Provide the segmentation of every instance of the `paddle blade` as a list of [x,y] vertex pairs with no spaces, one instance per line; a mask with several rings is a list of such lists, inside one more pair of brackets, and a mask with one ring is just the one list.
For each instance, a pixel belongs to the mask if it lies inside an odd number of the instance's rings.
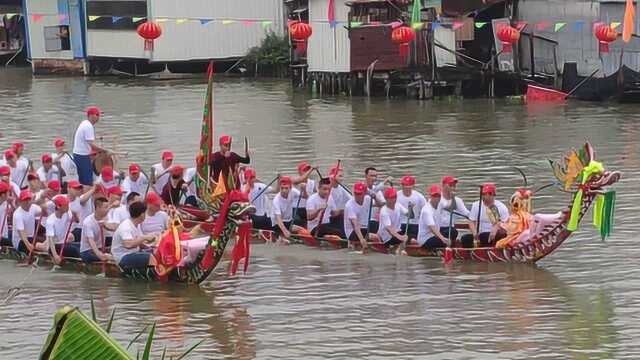
[[446,264],[450,264],[453,260],[453,252],[451,248],[449,247],[447,247],[444,254],[443,261]]
[[98,324],[82,313],[79,309],[67,306],[57,311],[54,317],[54,323],[40,355],[40,359],[69,359],[81,357],[87,359],[129,360],[133,358],[101,328]]

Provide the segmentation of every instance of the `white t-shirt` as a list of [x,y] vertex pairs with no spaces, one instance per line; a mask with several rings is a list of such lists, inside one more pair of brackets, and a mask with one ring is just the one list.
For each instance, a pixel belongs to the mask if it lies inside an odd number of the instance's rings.
[[385,204],[385,201],[383,193],[384,183],[380,183],[368,188],[369,196],[374,196],[371,194],[375,194],[373,201],[373,207],[371,215],[370,220],[375,220],[379,219],[380,207],[376,207],[376,202],[380,204]]
[[335,207],[335,210],[344,210],[346,203],[351,199],[351,195],[341,186],[339,184],[338,187],[332,188],[329,196],[333,199],[333,203]]
[[144,222],[140,225],[140,229],[143,234],[159,234],[167,229],[167,225],[169,218],[168,214],[163,211],[158,211],[151,217],[147,212]]
[[77,167],[74,161],[71,156],[67,152],[59,154],[55,153],[51,153],[54,163],[57,158],[60,163],[60,165],[65,174],[62,178],[63,182],[67,182],[71,180],[78,180],[78,174]]
[[42,166],[36,171],[37,175],[40,181],[46,184],[47,183],[52,180],[59,180],[60,178],[60,173],[58,168],[56,165],[52,165],[48,171]]
[[350,199],[345,206],[344,215],[344,232],[347,238],[348,238],[354,230],[351,220],[356,220],[360,227],[361,228],[368,228],[368,223],[369,207],[371,198],[367,194],[364,199],[362,204],[358,204],[354,198]]
[[93,213],[94,209],[93,208],[92,199],[87,200],[84,205],[81,202],[80,197],[76,197],[73,201],[70,202],[69,207],[72,212],[78,217],[79,223],[74,225],[74,229],[82,226],[84,219],[88,216]]
[[171,174],[167,173],[167,169],[163,168],[162,164],[160,163],[159,163],[152,166],[154,170],[156,180],[156,184],[154,186],[156,193],[161,194],[164,187],[169,180],[171,176]]
[[79,125],[76,131],[74,138],[74,142],[73,153],[80,155],[90,155],[91,151],[91,147],[88,141],[95,141],[95,130],[93,124],[88,120],[83,120]]
[[5,239],[8,238],[8,232],[10,218],[9,220],[8,218],[7,210],[8,206],[8,201],[4,201],[0,206],[0,237]]
[[380,220],[379,227],[377,235],[380,237],[381,241],[386,243],[388,241],[392,238],[392,236],[385,227],[390,226],[398,232],[400,231],[401,227],[401,220],[402,215],[407,213],[407,209],[397,203],[396,202],[394,209],[390,209],[386,204],[380,211]]
[[128,175],[122,183],[123,195],[122,197],[125,202],[127,197],[130,192],[135,192],[143,196],[145,195],[145,191],[147,190],[148,180],[144,174],[140,173],[137,180],[133,181]]
[[295,205],[294,198],[296,201],[300,193],[297,189],[291,189],[289,193],[287,199],[282,197],[281,193],[278,193],[273,200],[272,209],[273,214],[271,218],[272,224],[277,225],[276,215],[280,215],[283,222],[287,222],[292,221],[293,209]]
[[130,214],[126,205],[120,205],[119,207],[110,209],[107,216],[108,222],[108,223],[119,224],[130,218]]
[[[299,208],[306,208],[306,205],[309,198],[315,193],[316,193],[316,182],[312,179],[308,179],[305,187],[307,194],[308,198],[307,199],[303,198],[300,199],[300,203]],[[296,197],[296,205],[298,200]]]
[[17,249],[20,242],[20,237],[18,233],[19,230],[22,230],[26,232],[27,237],[33,237],[35,231],[36,223],[36,219],[41,215],[41,210],[39,206],[32,204],[29,210],[27,212],[21,207],[16,208],[13,213],[13,229],[12,238],[13,246]]
[[427,203],[422,209],[419,216],[417,241],[420,246],[424,245],[426,241],[430,238],[434,236],[434,234],[428,226],[432,226],[439,227],[437,221],[436,216],[437,210],[432,207],[431,203],[427,202]]
[[10,181],[10,185],[16,197],[18,197],[21,191],[20,187],[14,182],[12,181]]
[[[259,216],[263,216],[267,215],[268,205],[269,199],[268,194],[273,192],[273,188],[269,187],[256,199],[252,203],[256,209],[255,215]],[[259,182],[255,182],[249,194],[249,199],[251,200],[258,196],[267,185]]]
[[183,176],[183,181],[188,184],[188,186],[186,194],[187,197],[192,196],[197,196],[196,189],[195,174],[196,176],[196,170],[195,166],[190,168],[186,169]]
[[82,231],[81,236],[80,253],[91,249],[89,242],[89,239],[92,239],[101,252],[103,248],[102,242],[106,232],[103,230],[102,234],[101,234],[99,222],[95,219],[95,214],[91,214],[86,217],[82,223]]
[[[490,210],[483,203],[481,212],[480,217],[480,232],[490,232],[492,228],[492,225],[489,219],[488,214]],[[498,200],[494,200],[496,208],[498,209],[499,216],[500,222],[506,222],[509,217],[509,211],[507,207],[502,202]],[[477,221],[478,215],[478,207],[479,201],[475,201],[472,205],[469,217],[472,221]]]
[[[451,204],[451,200],[449,198],[448,200],[442,197],[438,205],[436,217],[437,217],[437,221],[440,227],[445,227],[452,226],[455,224],[451,224],[450,223],[450,219],[451,213],[447,210]],[[463,215],[469,217],[469,211],[466,207],[463,200],[459,197],[455,197],[456,203],[456,207],[455,212]],[[458,220],[464,219],[463,217],[454,214],[453,219],[453,223],[454,223]]]
[[11,172],[10,177],[13,182],[17,184],[21,188],[27,185],[27,178],[26,174],[28,170],[28,163],[26,164],[22,161],[17,161],[15,168],[11,167]]
[[[408,211],[413,212],[413,218],[409,220],[409,224],[418,224],[419,217],[421,213],[422,208],[426,205],[426,200],[424,196],[418,192],[412,189],[410,196],[405,196],[403,192],[399,191],[397,195],[397,203],[408,209]],[[401,223],[406,225],[408,215],[403,215],[401,218]],[[412,209],[409,208],[409,202],[413,203]]]
[[139,227],[135,226],[131,220],[132,219],[127,219],[119,225],[117,229],[114,233],[112,242],[111,251],[112,255],[116,258],[117,262],[120,262],[123,257],[128,254],[138,252],[138,248],[136,247],[130,249],[123,247],[123,242],[126,240],[132,240],[139,237],[143,235]]
[[310,231],[316,228],[320,224],[325,224],[330,222],[330,211],[328,204],[328,199],[324,199],[317,193],[315,193],[307,199],[306,205],[307,215],[315,211],[322,207],[322,205],[327,205],[321,220],[320,215],[319,213],[314,220],[310,220],[307,227]]
[[45,225],[46,233],[47,238],[51,237],[54,238],[54,244],[61,244],[65,242],[65,237],[67,234],[67,230],[69,226],[72,219],[72,213],[68,211],[69,212],[64,213],[61,218],[57,217],[56,213],[53,213],[47,217]]
[[[114,170],[113,173],[113,177],[111,181],[107,182],[103,180],[102,175],[100,175],[96,178],[95,182],[98,184],[102,184],[105,188],[106,189],[108,189],[115,186],[118,186],[120,182],[120,174]],[[123,199],[124,201],[124,197],[123,195]]]

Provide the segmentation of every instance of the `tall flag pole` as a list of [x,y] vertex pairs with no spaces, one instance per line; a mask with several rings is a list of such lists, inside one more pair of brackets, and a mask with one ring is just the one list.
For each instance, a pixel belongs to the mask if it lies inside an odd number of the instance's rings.
[[197,172],[195,180],[196,186],[196,191],[200,199],[206,199],[209,192],[210,178],[210,158],[213,147],[214,128],[213,89],[213,84],[214,70],[213,61],[210,61],[207,72],[208,76],[208,82],[204,108],[199,151],[196,160],[196,166]]

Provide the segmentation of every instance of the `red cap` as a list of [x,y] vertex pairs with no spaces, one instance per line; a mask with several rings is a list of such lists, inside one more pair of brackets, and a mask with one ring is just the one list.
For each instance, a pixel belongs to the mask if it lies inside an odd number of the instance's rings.
[[356,182],[353,187],[353,193],[356,195],[362,195],[366,193],[367,191],[367,186],[362,182]]
[[160,206],[164,203],[163,202],[160,196],[154,192],[149,192],[146,197],[145,201],[148,205],[149,204]]
[[0,181],[0,194],[7,192],[12,189],[11,188],[6,182]]
[[141,170],[141,169],[139,165],[135,163],[131,163],[129,167],[129,173],[133,175],[134,174],[139,174]]
[[47,184],[48,189],[52,190],[53,191],[60,192],[61,190],[61,185],[59,181],[57,180],[50,180]]
[[292,185],[292,179],[288,176],[282,176],[279,181],[279,182],[281,186],[288,185]]
[[482,194],[494,195],[495,197],[496,193],[496,185],[493,183],[486,183],[482,185]]
[[56,138],[54,142],[54,146],[57,147],[65,145],[65,140],[61,138]]
[[388,188],[384,190],[384,195],[385,199],[389,199],[396,198],[397,196],[397,192],[395,188],[391,187]]
[[33,172],[29,172],[27,175],[27,180],[29,181],[39,179],[38,175],[37,174]]
[[457,184],[458,180],[458,179],[452,176],[444,176],[442,179],[442,184],[445,185],[449,185],[449,186]]
[[304,173],[310,170],[311,168],[311,166],[307,161],[303,161],[298,164],[297,168],[299,172],[300,173]]
[[174,155],[171,151],[167,150],[166,150],[162,152],[162,160],[172,160],[174,159]]
[[411,186],[415,185],[415,178],[412,176],[406,175],[401,178],[401,185],[406,186]]
[[28,189],[24,189],[26,190],[22,190],[19,195],[19,199],[20,201],[24,201],[33,199],[33,195],[32,192]]
[[110,187],[107,191],[109,195],[117,195],[121,196],[123,194],[122,189],[118,186],[112,186],[114,187]]
[[101,170],[101,176],[103,181],[108,182],[112,181],[114,176],[113,175],[113,169],[111,166],[105,165]]
[[171,175],[174,176],[178,175],[182,175],[184,171],[184,167],[180,165],[173,165],[171,169]]
[[227,145],[231,144],[232,140],[232,137],[227,135],[222,135],[219,139],[219,143],[222,145]]
[[46,153],[42,155],[41,159],[42,163],[45,163],[52,162],[53,159],[52,158],[50,154]]
[[429,191],[430,195],[433,196],[437,196],[435,195],[441,196],[441,188],[438,184],[434,184],[430,186]]
[[15,152],[19,151],[24,149],[24,144],[21,142],[16,142],[12,144],[11,149]]
[[6,160],[13,158],[17,157],[16,156],[16,153],[12,150],[7,150],[4,152],[4,156]]
[[60,208],[69,205],[69,201],[66,195],[57,195],[52,199],[56,207]]
[[0,166],[0,176],[9,176],[11,170],[9,166],[5,165],[6,166]]
[[87,116],[95,115],[96,116],[100,116],[102,112],[101,111],[97,106],[91,106],[86,109]]
[[69,180],[67,184],[68,188],[77,189],[81,189],[82,187],[82,185],[79,181],[75,180]]
[[97,151],[95,149],[91,149],[90,154],[90,156],[95,156],[97,155]]
[[248,180],[256,177],[257,175],[255,170],[249,167],[247,167],[244,172],[244,176],[245,180]]

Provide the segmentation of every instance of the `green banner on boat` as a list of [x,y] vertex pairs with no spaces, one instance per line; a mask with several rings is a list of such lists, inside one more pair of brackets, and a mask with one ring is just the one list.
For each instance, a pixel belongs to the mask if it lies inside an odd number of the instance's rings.
[[590,161],[588,165],[583,169],[582,174],[581,186],[577,192],[575,196],[571,211],[571,214],[569,222],[567,226],[567,230],[571,231],[575,231],[577,228],[580,216],[580,212],[582,205],[583,194],[584,192],[582,188],[589,180],[593,175],[598,174],[604,172],[604,168],[601,162],[594,161]]
[[600,232],[603,241],[610,235],[612,230],[614,219],[615,208],[616,192],[614,191],[609,191],[602,195],[597,195],[596,202],[593,213],[593,224]]

